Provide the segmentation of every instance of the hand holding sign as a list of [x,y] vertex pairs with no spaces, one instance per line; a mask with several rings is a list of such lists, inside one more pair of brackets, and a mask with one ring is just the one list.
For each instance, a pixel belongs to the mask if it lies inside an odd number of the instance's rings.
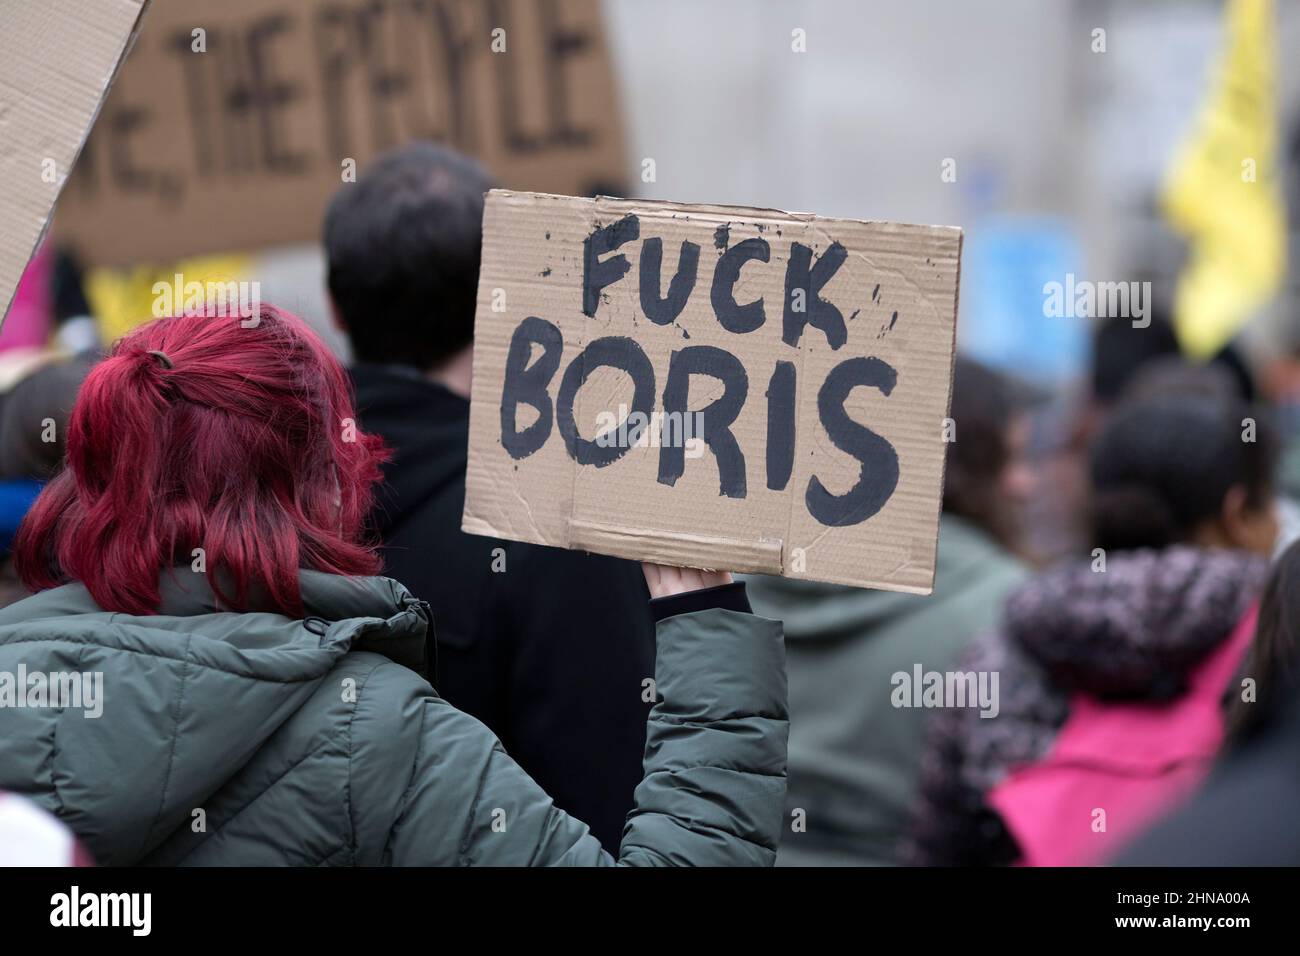
[[709,571],[648,563],[644,563],[642,567],[650,595],[652,599],[721,586],[732,583],[732,577],[729,572]]
[[959,229],[833,220],[764,210],[600,200],[495,191],[488,197],[480,284],[465,530],[670,564],[763,571],[927,593],[932,579],[954,340],[960,235]]

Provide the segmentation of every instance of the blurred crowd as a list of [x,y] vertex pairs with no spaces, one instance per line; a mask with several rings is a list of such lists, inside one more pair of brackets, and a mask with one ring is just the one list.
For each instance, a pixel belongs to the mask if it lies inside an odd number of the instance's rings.
[[[333,317],[352,347],[347,383],[361,431],[383,443],[376,497],[350,497],[363,465],[335,465],[339,514],[360,508],[357,538],[378,541],[383,574],[401,584],[378,610],[332,592],[314,611],[305,577],[300,602],[271,600],[286,617],[396,621],[416,607],[436,625],[436,639],[406,667],[434,685],[438,698],[483,724],[492,742],[466,755],[472,733],[448,718],[433,757],[417,742],[387,756],[404,804],[393,811],[369,782],[372,807],[348,809],[353,830],[384,812],[383,851],[365,859],[360,835],[337,860],[430,862],[448,859],[426,846],[392,853],[402,833],[460,818],[421,808],[418,769],[479,782],[457,798],[473,821],[450,839],[479,862],[585,862],[576,837],[555,852],[557,810],[587,825],[597,844],[626,861],[634,843],[670,862],[736,862],[741,841],[764,846],[756,860],[795,865],[1271,864],[1300,862],[1300,823],[1291,809],[1300,737],[1300,608],[1300,443],[1292,355],[1263,368],[1231,343],[1207,363],[1183,359],[1170,319],[1097,321],[1087,388],[1059,394],[958,356],[933,595],[919,596],[764,576],[657,593],[635,562],[467,535],[460,530],[465,490],[474,320],[486,169],[449,150],[421,142],[378,159],[329,206],[323,236]],[[238,607],[237,624],[191,626],[167,589],[126,593],[94,578],[123,563],[112,538],[146,500],[111,503],[104,482],[133,475],[159,442],[161,462],[138,472],[161,515],[188,473],[169,454],[199,455],[210,434],[170,406],[210,404],[235,417],[234,398],[187,392],[186,366],[219,360],[145,325],[105,355],[72,258],[46,248],[29,271],[0,351],[0,627],[47,634],[32,622],[162,614],[157,629],[215,640],[262,617],[238,580],[199,615]],[[102,814],[77,774],[96,780],[96,742],[68,741],[57,807],[42,797],[42,778],[8,761],[0,787],[38,796],[102,862],[312,862],[312,822],[292,798],[243,835],[238,811],[204,842],[188,831],[190,805],[215,809],[271,790],[276,763],[320,752],[310,735],[335,718],[287,691],[269,696],[251,747],[226,749],[200,721],[161,732],[144,712],[122,734],[163,734],[221,769],[180,782],[179,810],[128,829],[133,817]],[[784,625],[788,704],[788,784],[779,814],[755,809],[779,768],[787,715],[758,692],[767,677],[737,677],[708,653],[765,659],[761,648],[725,640],[748,611]],[[551,800],[520,857],[477,856],[487,797],[500,749],[523,771],[512,792]],[[687,684],[698,667],[701,716],[652,713],[667,680]],[[720,649],[698,639],[690,660],[666,650],[664,628],[694,620]],[[173,529],[149,575],[190,561],[190,541]],[[85,449],[139,440],[138,460],[105,465]],[[302,543],[300,566],[348,576],[348,565]],[[105,436],[116,408],[149,424],[120,443]],[[31,585],[84,584],[91,598],[44,599]],[[158,808],[149,779],[112,784]],[[98,569],[77,548],[96,534],[106,541]],[[1030,524],[1060,528],[1047,555]],[[254,705],[243,686],[225,689],[236,709]],[[271,625],[239,648],[271,646]],[[673,787],[707,802],[674,805]],[[0,811],[0,830],[31,824]],[[311,470],[315,446],[303,444],[301,468]],[[256,434],[225,447],[260,449]],[[677,830],[692,830],[698,842],[677,844]],[[405,730],[385,729],[395,749]],[[59,861],[73,851],[50,840]]]

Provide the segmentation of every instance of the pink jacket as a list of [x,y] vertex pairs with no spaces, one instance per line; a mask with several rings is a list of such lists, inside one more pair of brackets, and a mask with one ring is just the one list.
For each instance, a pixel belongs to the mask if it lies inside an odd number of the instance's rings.
[[1016,769],[987,795],[988,802],[999,814],[1023,852],[1022,866],[1094,865],[1117,852],[1124,843],[1194,790],[1206,776],[1225,735],[1221,699],[1253,638],[1258,608],[1251,608],[1229,637],[1190,672],[1187,691],[1176,700],[1165,702],[1112,703],[1078,693],[1071,698],[1069,716],[1044,761]]

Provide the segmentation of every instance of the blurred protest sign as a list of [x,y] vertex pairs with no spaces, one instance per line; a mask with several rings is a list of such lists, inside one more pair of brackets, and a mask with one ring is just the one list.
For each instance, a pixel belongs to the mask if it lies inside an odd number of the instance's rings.
[[95,268],[88,271],[84,280],[85,292],[97,324],[101,341],[112,343],[138,325],[151,319],[183,311],[187,304],[193,307],[183,296],[164,294],[183,281],[206,289],[212,282],[221,286],[248,281],[255,273],[252,255],[221,255],[193,257],[162,266],[144,264],[129,268]]
[[948,420],[962,233],[957,228],[827,219],[772,210],[566,197],[495,190],[488,196],[476,323],[469,465],[463,527],[468,532],[687,566],[763,572],[926,594],[932,585],[946,443],[956,437]]
[[1208,359],[1226,345],[1248,319],[1280,290],[1286,269],[1286,211],[1277,174],[1277,79],[1274,70],[1276,29],[1271,0],[1229,0],[1224,13],[1226,49],[1213,89],[1195,129],[1175,159],[1163,188],[1162,205],[1172,226],[1190,239],[1189,261],[1179,280],[1175,301],[1175,325],[1183,350],[1197,359]]
[[121,265],[316,240],[327,200],[377,153],[420,138],[443,141],[483,160],[504,185],[577,193],[620,190],[624,167],[621,121],[596,0],[225,0],[169,0],[152,11],[61,202],[55,230],[91,265]]
[[0,322],[7,313],[21,275],[47,227],[50,214],[149,0],[47,0],[41,3],[6,3],[0,28],[0,216]]

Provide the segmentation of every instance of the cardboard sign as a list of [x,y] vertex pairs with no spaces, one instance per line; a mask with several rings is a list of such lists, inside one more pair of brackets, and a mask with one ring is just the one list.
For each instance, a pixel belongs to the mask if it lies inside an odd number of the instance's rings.
[[0,323],[7,313],[21,275],[48,225],[50,214],[149,0],[45,0],[4,4],[0,32]]
[[60,206],[56,229],[90,264],[116,265],[319,240],[325,205],[344,181],[377,154],[419,138],[443,142],[482,159],[504,186],[582,194],[620,191],[625,179],[621,121],[596,0],[191,0],[157,4],[124,68]]
[[945,456],[962,233],[955,228],[841,220],[759,209],[579,198],[495,190],[488,196],[476,324],[468,482],[463,527],[467,532],[685,566],[761,572],[926,594],[932,585]]

